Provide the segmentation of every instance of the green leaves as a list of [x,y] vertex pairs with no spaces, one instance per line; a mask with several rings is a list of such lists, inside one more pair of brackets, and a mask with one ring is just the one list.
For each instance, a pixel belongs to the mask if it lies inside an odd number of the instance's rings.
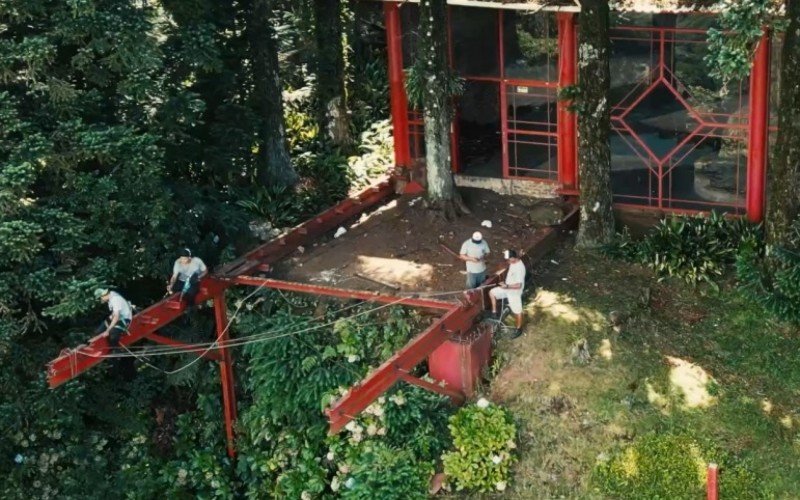
[[708,30],[709,52],[705,59],[713,77],[718,78],[726,84],[731,81],[745,79],[749,74],[754,50],[756,45],[762,36],[765,27],[770,27],[773,20],[777,18],[776,3],[772,0],[727,0],[720,12],[720,28],[712,28]]
[[509,413],[504,409],[481,398],[477,404],[464,407],[451,417],[449,426],[456,450],[446,453],[442,457],[445,472],[450,480],[454,481],[458,490],[469,489],[485,492],[492,491],[505,491],[510,474],[510,467],[516,458],[511,454],[515,448],[516,428]]

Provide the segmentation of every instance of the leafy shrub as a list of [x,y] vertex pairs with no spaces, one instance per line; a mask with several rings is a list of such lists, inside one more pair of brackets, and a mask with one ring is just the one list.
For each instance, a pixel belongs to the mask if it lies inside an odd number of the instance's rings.
[[770,313],[784,321],[800,324],[800,220],[796,220],[793,225],[788,242],[785,246],[766,247],[761,240],[753,239],[743,245],[739,252],[736,263],[737,277],[739,281],[739,287],[743,294],[757,303]]
[[631,445],[596,467],[594,478],[595,486],[600,492],[614,497],[625,498],[669,499],[678,498],[699,498],[704,494],[708,462],[713,456],[720,465],[720,489],[728,498],[761,498],[761,493],[752,474],[736,465],[727,466],[720,453],[711,452],[688,435],[662,434],[649,434],[639,438]]
[[408,450],[392,447],[380,442],[370,442],[365,444],[353,466],[350,476],[345,480],[340,490],[342,499],[360,500],[385,499],[409,500],[418,499],[423,500],[427,498],[429,480],[434,471],[432,462],[420,461]]
[[627,232],[621,234],[614,245],[606,250],[609,255],[640,263],[653,269],[660,278],[677,277],[692,285],[705,282],[717,289],[715,280],[723,275],[729,265],[735,261],[738,247],[744,242],[758,238],[760,227],[752,225],[742,219],[729,219],[713,211],[710,215],[687,216],[674,216],[663,220],[641,241],[634,241]]
[[505,491],[510,472],[510,466],[513,462],[512,450],[516,447],[514,440],[516,433],[516,428],[509,413],[504,409],[481,398],[477,404],[464,407],[451,417],[449,426],[456,450],[443,454],[444,470],[449,480],[454,480],[457,490],[470,489],[486,492],[494,490]]

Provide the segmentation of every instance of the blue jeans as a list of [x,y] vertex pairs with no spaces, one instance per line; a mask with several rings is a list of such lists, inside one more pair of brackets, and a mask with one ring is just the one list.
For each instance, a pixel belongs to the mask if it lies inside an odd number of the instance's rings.
[[469,289],[473,289],[478,287],[485,281],[486,277],[485,271],[480,273],[467,273],[466,278],[466,287]]

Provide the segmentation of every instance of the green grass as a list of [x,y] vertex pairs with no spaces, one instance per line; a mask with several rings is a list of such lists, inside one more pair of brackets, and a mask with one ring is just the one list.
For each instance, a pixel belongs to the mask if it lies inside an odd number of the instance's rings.
[[[637,437],[653,433],[687,435],[709,446],[702,459],[740,465],[753,474],[766,494],[778,498],[800,498],[800,332],[772,321],[760,310],[748,304],[728,285],[720,293],[693,289],[677,282],[658,283],[648,270],[565,248],[554,257],[558,265],[548,264],[541,274],[539,298],[529,304],[525,337],[501,343],[497,353],[502,361],[490,388],[493,399],[508,405],[520,424],[520,456],[511,489],[503,497],[520,498],[604,498],[593,477],[598,462],[631,445]],[[569,356],[571,344],[582,337],[588,340],[593,359],[586,365],[573,364]],[[626,317],[621,333],[614,332],[606,317],[611,310],[622,311]],[[708,406],[688,407],[685,391],[705,402]],[[645,288],[650,288],[650,303],[641,299]],[[605,354],[612,353],[609,360],[599,354],[605,341]]]

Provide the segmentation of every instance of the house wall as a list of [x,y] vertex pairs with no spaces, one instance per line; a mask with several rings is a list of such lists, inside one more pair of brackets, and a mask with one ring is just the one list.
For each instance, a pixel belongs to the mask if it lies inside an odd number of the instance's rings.
[[[763,217],[770,81],[770,40],[766,37],[755,56],[753,77],[731,85],[726,95],[720,94],[720,84],[708,76],[706,32],[716,21],[712,15],[663,15],[625,13],[612,19],[612,138],[612,186],[615,203],[662,211],[701,211],[718,210],[747,215],[754,221]],[[466,80],[466,90],[457,103],[453,131],[454,172],[463,176],[461,183],[495,185],[487,179],[498,178],[537,185],[528,191],[539,195],[579,194],[576,158],[577,122],[566,103],[557,100],[557,91],[575,82],[577,50],[574,13],[546,13],[528,14],[480,8],[450,7],[450,56],[453,69]],[[387,19],[396,15],[399,33],[393,35],[401,48],[389,52],[402,59],[394,64],[408,69],[415,55],[417,5],[396,3],[386,7]],[[399,155],[409,166],[424,160],[421,115],[408,107],[394,116],[403,151]],[[393,104],[395,94],[403,94],[403,87],[393,87]]]

